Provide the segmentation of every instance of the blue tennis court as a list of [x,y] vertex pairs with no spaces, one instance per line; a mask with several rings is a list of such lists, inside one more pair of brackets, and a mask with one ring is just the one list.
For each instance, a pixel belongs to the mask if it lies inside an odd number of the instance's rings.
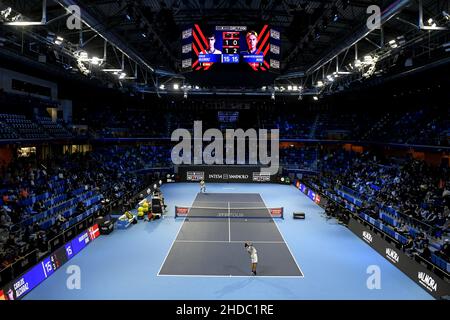
[[[162,189],[169,211],[164,218],[150,223],[141,221],[125,230],[116,230],[112,233],[98,238],[24,298],[29,300],[44,299],[204,299],[276,299],[433,299],[430,295],[346,228],[332,219],[327,221],[322,215],[323,210],[292,185],[264,184],[208,184],[208,193],[220,194],[220,205],[237,196],[241,202],[244,194],[254,194],[260,196],[259,204],[263,203],[267,208],[284,207],[285,219],[273,219],[271,223],[280,233],[281,239],[289,249],[276,264],[289,264],[289,253],[298,263],[304,276],[287,277],[241,276],[229,277],[231,266],[220,272],[229,276],[218,276],[200,275],[206,270],[197,268],[192,276],[185,276],[189,269],[182,266],[176,272],[182,274],[169,276],[157,276],[180,235],[180,231],[186,223],[185,218],[174,218],[176,205],[194,205],[198,192],[198,184],[178,183],[163,185]],[[72,265],[80,266],[81,274],[81,289],[67,289],[67,268]],[[205,259],[205,265],[211,261],[210,255],[200,248],[195,255],[186,250],[180,250],[174,257],[180,261]],[[367,283],[370,275],[367,270],[371,266],[379,266],[380,273],[380,289],[369,289]],[[248,255],[241,258],[233,257],[233,261],[242,262],[242,273],[249,272]],[[292,212],[306,212],[306,220],[293,220]],[[234,236],[241,235],[236,241],[246,240],[246,231],[240,231]],[[261,236],[267,240],[269,235],[262,231]],[[210,269],[217,273],[216,268],[212,263]],[[220,222],[227,227],[227,221]],[[256,203],[251,198],[252,206]]]

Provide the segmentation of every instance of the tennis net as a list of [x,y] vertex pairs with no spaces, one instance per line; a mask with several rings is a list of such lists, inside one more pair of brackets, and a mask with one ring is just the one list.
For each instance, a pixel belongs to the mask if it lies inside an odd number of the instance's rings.
[[258,218],[284,218],[284,211],[283,207],[278,208],[256,207],[244,207],[238,208],[227,206],[229,207],[198,207],[194,206],[190,207],[186,206],[175,206],[175,217],[202,218],[243,218],[247,219]]

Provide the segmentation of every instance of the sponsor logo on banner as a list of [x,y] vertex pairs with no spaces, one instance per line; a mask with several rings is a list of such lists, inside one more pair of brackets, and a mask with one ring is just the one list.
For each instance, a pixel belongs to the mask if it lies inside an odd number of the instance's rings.
[[199,181],[203,179],[204,179],[205,172],[188,171],[187,174],[187,178],[186,176],[187,181]]
[[276,45],[271,44],[270,47],[270,52],[274,54],[280,54],[280,47]]
[[400,258],[398,253],[394,250],[390,248],[386,248],[386,258],[393,262],[395,264],[399,262],[399,258]]
[[192,59],[186,59],[182,60],[182,68],[190,68],[192,65]]
[[258,182],[269,182],[270,180],[270,175],[268,172],[267,174],[262,172],[253,172],[253,181]]
[[185,30],[182,32],[182,39],[186,39],[192,36],[192,28]]
[[279,40],[280,38],[280,32],[276,30],[272,29],[271,30],[271,36],[274,40],[275,39]]
[[424,287],[430,291],[432,291],[436,292],[437,290],[437,283],[434,279],[434,278],[424,272],[418,272],[418,280]]
[[273,68],[279,69],[280,67],[280,62],[278,60],[270,59],[270,67]]
[[186,44],[188,45],[184,45],[182,48],[182,53],[184,54],[188,53],[192,51],[192,44]]
[[363,238],[367,243],[371,244],[373,242],[373,238],[371,234],[369,232],[365,231],[363,231],[363,235],[362,233]]

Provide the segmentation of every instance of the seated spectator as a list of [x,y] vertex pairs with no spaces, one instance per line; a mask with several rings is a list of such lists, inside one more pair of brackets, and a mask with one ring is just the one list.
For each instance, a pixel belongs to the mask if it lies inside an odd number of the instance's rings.
[[424,246],[425,243],[429,241],[428,240],[425,235],[424,233],[420,233],[414,240],[414,244],[413,248],[417,251],[418,250],[422,250]]
[[14,234],[10,233],[8,238],[5,244],[5,247],[11,249],[16,249],[17,245],[17,244]]
[[1,214],[0,212],[0,228],[9,228],[12,224],[11,218],[9,216],[6,212],[2,212]]
[[64,223],[66,222],[66,220],[64,216],[60,213],[60,215],[59,213],[56,219],[56,224],[58,227]]
[[37,212],[35,213],[40,213],[46,210],[42,201],[36,201],[33,206],[33,211]]
[[404,223],[400,223],[393,229],[397,232],[403,235],[404,235],[408,234],[409,230],[409,229]]
[[411,254],[412,250],[413,252],[414,241],[411,235],[409,235],[407,241],[407,243],[403,245],[403,247],[404,251],[408,254]]
[[431,252],[428,245],[428,241],[424,242],[422,253],[419,255],[423,258],[428,261],[431,261]]
[[84,213],[86,210],[86,208],[83,201],[79,201],[76,208],[76,214],[78,215]]
[[48,246],[46,234],[45,232],[39,232],[37,236],[37,248],[42,252],[47,252],[48,250]]
[[37,233],[41,231],[41,229],[38,223],[36,223],[38,222],[34,223],[32,230],[33,233]]

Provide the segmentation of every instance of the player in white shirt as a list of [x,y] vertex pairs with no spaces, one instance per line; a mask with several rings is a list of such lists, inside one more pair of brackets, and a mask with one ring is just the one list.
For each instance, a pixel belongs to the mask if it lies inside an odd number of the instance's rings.
[[206,185],[204,180],[202,179],[200,182],[200,192],[202,193],[206,192]]
[[244,246],[245,246],[246,250],[250,256],[251,260],[251,264],[252,272],[253,275],[256,275],[256,269],[258,261],[258,257],[256,248],[255,248],[251,242],[246,242]]

